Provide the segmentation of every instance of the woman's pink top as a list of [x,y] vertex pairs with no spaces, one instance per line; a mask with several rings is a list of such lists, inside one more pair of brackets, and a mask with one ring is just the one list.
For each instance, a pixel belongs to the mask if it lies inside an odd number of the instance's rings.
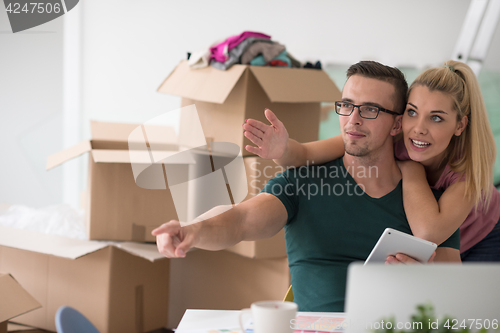
[[[477,210],[474,207],[460,227],[461,241],[461,253],[469,249],[483,239],[494,227],[500,218],[500,192],[492,185],[492,195],[490,205],[486,214],[483,210],[483,202],[478,203]],[[461,179],[460,174],[459,174],[451,170],[450,166],[446,165],[445,169],[434,186],[430,186],[433,189],[444,191],[450,186]],[[410,160],[409,156],[403,141],[400,140],[394,144],[395,157],[399,160]]]

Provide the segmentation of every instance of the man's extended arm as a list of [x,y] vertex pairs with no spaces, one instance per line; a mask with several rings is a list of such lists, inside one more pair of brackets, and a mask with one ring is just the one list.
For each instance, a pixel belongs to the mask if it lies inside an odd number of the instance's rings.
[[257,240],[271,237],[277,233],[285,226],[288,214],[280,200],[273,195],[266,193],[262,193],[253,198],[237,205],[221,214],[197,223],[182,227],[178,221],[173,220],[153,230],[152,234],[157,236],[157,245],[160,253],[170,258],[183,257],[188,250],[193,247],[209,250],[219,250],[224,249],[244,240]]

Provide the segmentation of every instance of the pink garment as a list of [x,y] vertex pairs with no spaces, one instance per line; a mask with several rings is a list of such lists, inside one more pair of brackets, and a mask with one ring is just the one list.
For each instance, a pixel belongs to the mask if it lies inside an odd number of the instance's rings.
[[[461,245],[460,249],[461,253],[469,249],[488,235],[493,229],[500,218],[500,192],[492,185],[492,195],[489,208],[486,214],[483,210],[483,202],[478,203],[477,212],[474,207],[460,227]],[[447,164],[436,184],[430,188],[441,191],[445,191],[450,186],[456,182],[464,178],[457,173],[451,170],[450,166]],[[403,141],[401,140],[394,144],[394,151],[395,157],[399,160],[410,160],[409,156]]]
[[216,45],[210,48],[211,55],[211,59],[213,59],[219,62],[224,62],[229,59],[228,52],[235,47],[247,38],[252,37],[262,38],[267,39],[271,39],[271,36],[266,35],[262,33],[256,32],[246,31],[238,35],[232,36],[228,38],[223,42]]

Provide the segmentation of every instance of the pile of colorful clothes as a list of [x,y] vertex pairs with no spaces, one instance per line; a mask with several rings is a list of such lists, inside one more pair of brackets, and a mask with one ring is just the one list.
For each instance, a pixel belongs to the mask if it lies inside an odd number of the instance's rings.
[[[218,41],[207,47],[192,54],[188,54],[188,63],[191,68],[203,68],[209,66],[222,70],[226,70],[235,64],[246,64],[256,66],[291,67],[296,68],[302,67],[302,64],[291,55],[282,44],[272,41],[271,36],[258,32],[246,31],[238,35],[232,36],[222,41]],[[313,66],[309,63],[303,67],[321,69],[321,64],[318,62]]]

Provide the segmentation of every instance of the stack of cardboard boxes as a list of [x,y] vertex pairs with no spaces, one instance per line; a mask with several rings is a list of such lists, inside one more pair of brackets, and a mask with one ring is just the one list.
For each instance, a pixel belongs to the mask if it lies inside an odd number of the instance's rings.
[[38,309],[16,317],[15,322],[52,331],[56,330],[54,319],[57,309],[64,305],[72,306],[89,318],[101,333],[148,332],[168,325],[168,316],[170,261],[159,254],[155,244],[147,244],[142,242],[156,240],[150,233],[152,229],[170,219],[176,219],[177,215],[169,190],[147,190],[137,186],[134,179],[128,147],[128,136],[137,125],[91,122],[92,138],[48,157],[47,170],[85,153],[89,153],[88,185],[83,199],[88,240],[81,240],[32,232],[13,228],[0,227],[0,271],[12,274],[19,282],[42,306]]
[[[136,185],[128,151],[129,134],[139,125],[91,122],[92,139],[49,157],[47,167],[49,169],[85,153],[89,153],[88,186],[83,202],[86,212],[86,223],[89,242],[5,228],[0,229],[0,271],[12,273],[19,282],[43,307],[14,318],[20,323],[55,331],[54,316],[59,306],[70,305],[84,313],[101,332],[147,332],[162,327],[176,327],[186,308],[241,309],[258,300],[283,298],[290,284],[290,279],[283,230],[271,239],[252,242],[242,242],[224,251],[214,252],[199,250],[192,251],[183,259],[165,259],[156,250],[154,239],[150,234],[152,229],[171,219],[177,219],[178,215],[169,189],[147,190]],[[340,92],[325,72],[320,70],[261,67],[235,65],[225,72],[210,67],[192,71],[183,60],[159,87],[159,92],[182,96],[182,107],[195,103],[205,136],[216,142],[232,142],[241,147],[247,176],[248,198],[254,197],[271,177],[284,170],[272,162],[249,154],[243,147],[251,142],[244,137],[241,125],[248,117],[266,122],[263,109],[270,108],[283,121],[291,137],[301,142],[317,140],[320,120],[320,102],[332,102],[340,99]],[[176,163],[187,165],[192,162],[176,160]],[[111,243],[98,240],[118,241]]]

